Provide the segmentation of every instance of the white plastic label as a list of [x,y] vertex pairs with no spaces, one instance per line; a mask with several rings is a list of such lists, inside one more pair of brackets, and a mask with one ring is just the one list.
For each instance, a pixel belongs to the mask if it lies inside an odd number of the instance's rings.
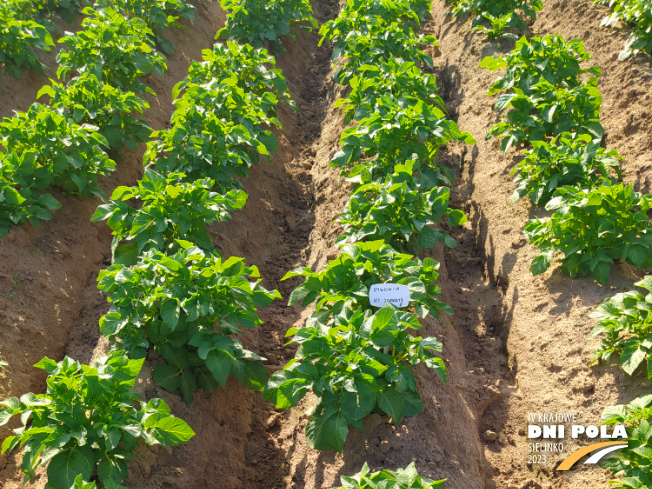
[[404,285],[386,283],[384,284],[375,284],[371,286],[369,294],[370,302],[372,306],[381,307],[385,307],[386,303],[388,302],[397,307],[400,308],[408,306],[410,299],[410,292],[408,287]]

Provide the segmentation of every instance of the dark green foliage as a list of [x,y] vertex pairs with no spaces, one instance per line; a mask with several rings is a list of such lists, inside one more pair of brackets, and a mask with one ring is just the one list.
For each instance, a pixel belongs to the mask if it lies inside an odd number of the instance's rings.
[[[21,447],[23,454],[21,468],[26,475],[24,481],[33,480],[38,465],[47,466],[48,488],[55,489],[86,488],[83,482],[95,474],[104,488],[119,488],[128,473],[126,460],[134,459],[132,452],[141,438],[149,445],[175,446],[188,440],[195,434],[185,422],[172,416],[166,403],[159,399],[143,400],[132,390],[144,360],[128,360],[120,350],[100,359],[91,366],[83,365],[66,357],[59,363],[46,357],[34,366],[48,371],[46,394],[26,394],[19,399],[14,397],[0,403],[0,426],[6,424],[14,415],[19,415],[24,426],[14,430],[14,435],[7,437],[2,444],[2,453]],[[133,404],[140,403],[140,410]]]
[[523,232],[541,251],[532,262],[531,269],[534,275],[544,273],[553,261],[556,253],[561,253],[562,271],[572,277],[591,274],[600,283],[605,284],[609,278],[610,264],[619,259],[638,267],[645,268],[652,266],[652,224],[647,214],[652,207],[652,196],[636,193],[631,186],[615,185],[606,182],[603,186],[590,190],[567,186],[558,190],[555,197],[546,204],[546,209],[555,211],[550,219],[530,219]]
[[234,257],[224,260],[214,252],[206,252],[189,242],[178,240],[181,250],[174,254],[167,255],[153,250],[141,254],[136,265],[130,268],[117,263],[100,272],[98,288],[107,293],[112,308],[100,321],[100,331],[135,358],[143,358],[149,349],[155,349],[166,361],[153,369],[154,381],[171,392],[179,389],[186,402],[191,403],[196,385],[206,391],[215,390],[218,382],[224,387],[230,373],[251,389],[262,390],[267,378],[267,371],[259,362],[261,357],[243,348],[239,341],[228,336],[240,333],[239,327],[254,328],[263,322],[256,316],[256,306],[266,306],[275,298],[280,297],[277,291],[270,292],[261,287],[257,267],[246,267],[244,259]]

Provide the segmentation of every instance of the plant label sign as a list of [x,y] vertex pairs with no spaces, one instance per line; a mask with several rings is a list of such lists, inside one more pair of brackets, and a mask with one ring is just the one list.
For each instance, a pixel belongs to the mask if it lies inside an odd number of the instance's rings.
[[409,304],[410,298],[410,292],[408,286],[397,284],[386,283],[384,284],[375,284],[371,286],[369,295],[371,306],[384,307],[387,302],[399,308],[405,307]]

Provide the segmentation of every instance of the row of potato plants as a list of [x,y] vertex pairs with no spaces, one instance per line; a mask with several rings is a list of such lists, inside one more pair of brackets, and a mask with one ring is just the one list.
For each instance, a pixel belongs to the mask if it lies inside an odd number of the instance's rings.
[[171,392],[179,390],[187,403],[191,403],[196,386],[211,392],[220,384],[224,387],[230,373],[252,390],[262,390],[267,380],[267,369],[258,362],[264,359],[246,349],[232,335],[261,323],[255,308],[267,305],[280,294],[263,289],[256,266],[245,266],[243,257],[223,259],[212,245],[206,230],[209,223],[229,220],[229,212],[244,207],[247,197],[238,178],[247,176],[250,166],[279,148],[270,126],[281,127],[276,107],[281,100],[292,104],[281,71],[265,68],[276,63],[265,50],[229,42],[204,51],[204,62],[191,64],[188,76],[174,88],[175,108],[171,129],[153,133],[145,155],[146,172],[136,187],[117,187],[109,203],[99,206],[92,221],[106,220],[113,231],[113,265],[99,274],[99,289],[106,292],[112,308],[100,321],[100,332],[114,342],[110,354],[97,360],[91,367],[66,358],[60,363],[46,358],[36,365],[49,373],[47,394],[28,394],[2,402],[0,426],[19,413],[24,426],[2,444],[3,452],[22,447],[25,481],[33,478],[37,465],[47,466],[48,486],[53,489],[94,488],[96,478],[105,489],[121,487],[128,473],[126,463],[140,438],[147,443],[171,446],[186,442],[195,434],[185,422],[171,415],[170,409],[162,399],[144,400],[132,389],[148,352],[155,349],[164,360],[152,370],[154,381]]
[[445,0],[450,7],[445,14],[457,19],[468,14],[473,15],[471,32],[478,31],[485,33],[490,40],[500,38],[517,39],[516,35],[510,32],[505,32],[505,29],[521,30],[527,28],[527,22],[517,13],[520,11],[533,22],[536,20],[537,12],[543,10],[542,0]]
[[527,194],[534,203],[554,212],[550,218],[533,218],[525,227],[524,234],[541,250],[530,265],[534,275],[544,273],[556,258],[560,259],[562,271],[572,277],[591,274],[600,284],[607,284],[611,265],[617,258],[639,268],[652,267],[652,227],[646,213],[652,206],[652,196],[635,192],[631,185],[620,183],[619,154],[615,151],[601,147],[604,130],[600,122],[601,97],[598,87],[599,68],[595,66],[585,69],[579,65],[590,58],[580,40],[564,41],[560,36],[551,35],[541,38],[519,39],[514,50],[503,58],[486,57],[480,66],[494,70],[506,68],[506,73],[493,84],[489,95],[503,92],[496,101],[496,110],[507,110],[501,121],[492,127],[485,139],[500,137],[503,153],[513,146],[531,146],[513,172],[517,186],[512,202]]
[[47,68],[39,59],[34,49],[49,52],[55,44],[49,31],[54,29],[52,15],[58,12],[69,25],[84,7],[114,8],[132,16],[137,16],[145,21],[162,49],[169,53],[173,52],[173,45],[161,35],[162,28],[179,25],[177,21],[181,17],[193,19],[195,8],[182,0],[34,0],[6,0],[0,6],[0,60],[9,74],[17,78],[21,76],[23,69],[29,69],[44,75]]
[[[98,186],[98,177],[113,172],[116,166],[112,157],[120,156],[123,146],[135,151],[138,143],[148,141],[151,131],[147,123],[134,116],[143,112],[149,106],[139,95],[154,92],[140,80],[141,76],[157,73],[162,74],[167,68],[165,57],[156,49],[154,32],[150,25],[158,30],[174,22],[182,5],[186,5],[185,16],[191,16],[192,8],[181,1],[171,2],[168,10],[165,2],[154,0],[126,3],[121,0],[106,0],[104,6],[83,9],[85,17],[80,32],[67,34],[59,41],[66,45],[57,56],[57,77],[66,83],[57,82],[44,86],[37,97],[50,96],[49,104],[34,103],[26,112],[18,112],[0,123],[0,141],[6,152],[0,160],[0,238],[5,237],[10,228],[28,221],[38,227],[40,220],[51,220],[51,211],[61,207],[60,201],[44,191],[54,186],[65,193],[106,198]],[[147,20],[123,14],[130,12],[135,13],[148,10]],[[152,20],[155,12],[167,19]]]
[[[261,324],[255,308],[266,306],[281,294],[263,289],[256,266],[246,266],[244,258],[232,257],[224,260],[213,246],[207,231],[208,224],[229,220],[231,212],[245,206],[248,196],[242,189],[241,178],[248,176],[251,167],[278,149],[278,142],[270,127],[282,128],[276,106],[282,102],[297,110],[287,91],[286,81],[267,50],[229,40],[203,52],[204,62],[193,62],[186,78],[174,87],[175,108],[171,129],[153,133],[144,156],[145,174],[138,187],[120,187],[114,191],[110,203],[99,207],[92,220],[105,220],[113,230],[114,265],[99,275],[99,288],[108,294],[111,309],[100,321],[100,331],[135,358],[142,358],[153,348],[164,359],[153,371],[154,381],[171,392],[179,391],[187,403],[191,403],[195,387],[212,392],[219,384],[224,387],[230,374],[250,389],[262,391],[267,381],[267,369],[259,363],[265,359],[243,348],[242,343],[231,336]],[[256,2],[224,3],[228,7],[226,27],[215,36],[246,41],[250,39],[241,32],[261,27],[250,24]],[[315,23],[309,3],[278,2],[269,20],[278,28],[278,38],[307,18]],[[128,204],[133,198],[140,203],[135,206]]]
[[[466,222],[465,214],[448,206],[453,175],[449,169],[435,161],[440,146],[452,141],[474,142],[469,133],[462,133],[454,122],[446,119],[444,103],[437,94],[436,77],[423,71],[434,66],[424,47],[437,43],[435,37],[418,35],[421,22],[431,14],[428,0],[369,1],[349,0],[337,19],[328,22],[321,27],[322,42],[334,43],[335,80],[349,88],[348,95],[336,104],[343,109],[345,123],[355,122],[341,136],[341,150],[335,154],[330,165],[341,168],[341,175],[355,186],[346,209],[338,219],[345,231],[338,241],[341,253],[317,273],[306,267],[288,272],[284,278],[304,277],[304,282],[293,291],[288,304],[317,305],[303,328],[291,328],[286,335],[300,346],[293,360],[272,375],[264,391],[264,397],[280,408],[293,407],[311,390],[317,398],[305,430],[309,447],[321,450],[333,448],[341,452],[351,426],[362,429],[362,419],[372,412],[387,413],[397,425],[404,416],[414,416],[424,408],[412,367],[423,362],[446,382],[446,367],[440,355],[443,346],[437,338],[416,336],[410,333],[421,328],[418,317],[453,313],[450,307],[437,299],[441,292],[437,284],[439,263],[429,257],[422,261],[409,254],[434,248],[439,241],[453,248],[457,244],[445,229]],[[410,289],[410,305],[402,310],[388,304],[376,309],[369,302],[370,285],[388,282],[405,285]]]
[[[14,397],[0,403],[0,426],[7,424],[13,416],[20,415],[22,425],[2,443],[2,454],[18,447],[23,450],[21,468],[25,474],[24,482],[33,479],[38,465],[47,466],[47,486],[53,489],[86,488],[95,487],[96,482],[85,482],[96,478],[104,488],[120,488],[127,475],[127,461],[134,458],[132,452],[140,439],[151,445],[175,446],[195,435],[187,423],[171,415],[170,407],[160,399],[144,400],[132,389],[145,359],[129,359],[128,353],[119,347],[87,366],[66,357],[60,362],[45,358],[35,366],[48,371],[47,389],[44,394],[25,394],[19,399]],[[31,164],[34,182],[48,173],[33,167],[38,156],[54,158],[53,165],[82,166],[89,153],[64,151],[66,147],[79,148],[87,140],[101,141],[107,149],[111,142],[134,149],[142,127],[148,128],[143,141],[149,138],[150,129],[142,122],[120,115],[129,113],[134,107],[141,110],[147,106],[135,94],[120,89],[150,90],[136,78],[164,65],[164,59],[153,47],[147,23],[137,18],[125,18],[117,10],[85,10],[87,16],[83,32],[63,38],[71,50],[61,52],[59,70],[65,78],[72,70],[80,74],[66,86],[56,83],[42,90],[53,98],[50,108],[34,104],[29,113],[4,122],[3,129],[13,124],[6,137],[13,144],[11,158],[18,159],[19,144],[32,145],[20,158],[24,168]],[[74,125],[74,121],[84,123],[74,127],[80,134],[78,143],[60,129]],[[38,152],[34,141],[56,141],[58,145]],[[98,126],[89,126],[88,118],[99,122]],[[101,158],[98,150],[93,155]],[[72,181],[81,186],[73,176]]]
[[[131,388],[149,349],[156,349],[166,362],[155,367],[154,379],[167,390],[180,390],[186,402],[190,402],[195,385],[209,391],[226,382],[229,372],[252,389],[262,390],[267,378],[266,369],[256,362],[262,359],[228,336],[260,323],[255,306],[265,306],[279,294],[261,288],[256,267],[246,267],[242,258],[223,260],[212,247],[205,228],[208,223],[228,219],[230,211],[243,207],[246,197],[237,178],[248,174],[248,168],[277,147],[274,136],[266,127],[280,124],[275,115],[278,100],[290,102],[281,73],[263,68],[275,62],[262,51],[230,43],[205,53],[205,62],[192,64],[189,76],[175,88],[176,106],[172,129],[155,133],[156,140],[148,144],[145,175],[137,187],[120,187],[113,193],[110,203],[99,207],[93,220],[107,220],[114,232],[114,264],[99,276],[100,289],[108,292],[112,308],[101,320],[102,332],[117,341],[109,356],[101,358],[89,367],[66,358],[58,363],[46,358],[36,366],[49,372],[47,394],[8,399],[0,413],[0,424],[6,424],[13,415],[20,414],[24,425],[3,443],[3,452],[19,445],[24,449],[22,468],[30,479],[39,463],[48,467],[48,485],[54,488],[93,488],[96,482],[85,482],[97,478],[104,487],[119,487],[127,474],[126,462],[140,437],[150,444],[177,445],[195,434],[185,422],[171,416],[169,407],[158,398],[145,403]],[[433,261],[416,262],[379,242],[383,251],[376,256],[397,265],[396,275],[405,275],[421,315],[450,309],[435,299],[440,292],[434,283],[438,264]],[[412,487],[442,487],[442,482],[419,477],[413,465],[403,471],[369,474],[365,467],[355,478],[343,478],[344,485],[371,488],[406,484]],[[445,377],[444,362],[427,350],[440,351],[442,346],[434,339],[401,340],[407,349],[402,356],[414,364],[423,359]],[[448,192],[429,193],[426,200],[436,221],[446,214],[453,223],[464,217],[447,208]],[[413,154],[426,186],[431,178],[451,179],[445,168],[428,168]],[[453,244],[445,234],[424,232],[418,246],[432,247],[434,239]],[[405,366],[395,362],[394,383],[401,392],[403,382],[414,378],[403,371]],[[421,326],[409,313],[396,319],[414,329]],[[413,219],[419,231],[431,221],[422,213]],[[433,156],[444,137],[423,146]],[[460,134],[455,125],[442,129],[468,141],[471,136]],[[393,335],[391,326],[384,325],[385,334]],[[134,408],[134,401],[140,402],[140,412]],[[141,202],[129,206],[131,198]],[[109,393],[113,402],[104,401]]]
[[[60,41],[70,49],[63,49],[58,57],[59,67],[57,74],[61,80],[76,74],[66,85],[52,80],[52,85],[43,87],[37,97],[50,96],[49,105],[33,104],[27,112],[19,112],[14,118],[6,118],[0,125],[0,136],[7,152],[0,161],[0,213],[0,235],[4,236],[12,224],[23,222],[27,216],[38,226],[38,219],[52,218],[46,210],[60,206],[49,194],[40,194],[41,190],[53,185],[72,192],[103,195],[99,189],[93,167],[101,174],[116,167],[105,152],[108,148],[117,153],[124,146],[135,151],[138,142],[148,140],[151,130],[145,122],[131,117],[130,112],[141,112],[148,106],[134,91],[154,93],[137,78],[155,71],[161,73],[166,69],[165,58],[155,51],[148,23],[139,18],[128,18],[120,14],[137,12],[137,6],[161,17],[165,13],[166,20],[159,19],[157,25],[161,28],[178,19],[173,14],[180,8],[182,0],[167,2],[152,0],[125,3],[120,0],[106,1],[101,4],[125,7],[119,12],[112,8],[83,11],[89,16],[82,24],[82,30],[76,34],[68,33]],[[77,3],[50,0],[38,2],[26,0],[20,4],[25,12],[57,8],[80,7]],[[186,4],[185,9],[191,12],[194,8]]]
[[[534,260],[531,268],[534,275],[545,272],[557,253],[563,253],[562,270],[571,276],[592,274],[602,285],[608,281],[610,264],[617,258],[642,268],[650,267],[651,229],[647,211],[651,208],[652,196],[638,194],[631,187],[618,182],[621,176],[618,152],[601,147],[604,130],[600,123],[601,98],[597,87],[601,69],[595,66],[583,69],[580,64],[590,59],[580,40],[565,41],[559,36],[518,40],[514,50],[503,58],[485,58],[480,66],[495,70],[507,67],[506,74],[495,82],[489,92],[489,96],[505,90],[497,99],[496,110],[511,109],[490,131],[486,138],[501,137],[503,153],[513,146],[530,146],[512,173],[517,185],[511,203],[527,195],[534,204],[556,212],[548,219],[533,218],[525,227],[525,235],[543,251]],[[590,335],[604,334],[605,338],[592,363],[600,359],[608,362],[614,353],[619,354],[621,367],[630,375],[642,364],[647,363],[648,378],[652,378],[652,360],[648,351],[651,346],[652,293],[645,297],[637,290],[616,295],[603,303],[590,316],[600,321]],[[609,407],[602,414],[603,425],[626,424],[630,446],[600,463],[620,480],[609,481],[619,487],[644,488],[650,485],[652,475],[649,469],[652,463],[649,419],[652,414],[652,395],[642,395],[629,404]],[[652,292],[652,277],[648,276],[635,284]]]
[[[647,378],[652,380],[652,361],[650,349],[652,345],[652,293],[644,295],[637,290],[619,293],[606,300],[589,316],[599,321],[591,333],[591,337],[604,334],[601,345],[595,353],[592,364],[598,361],[609,362],[614,354],[618,354],[620,367],[629,375],[633,375],[642,365],[647,374]],[[614,487],[642,489],[649,487],[652,482],[652,438],[649,434],[652,430],[652,394],[643,394],[627,404],[622,404],[606,408],[602,415],[602,422],[607,425],[626,424],[628,439],[628,447],[601,462],[601,467],[610,470],[617,479],[609,482],[613,484],[620,484]],[[635,285],[652,292],[652,276],[645,276],[644,280],[638,281]]]
[[[136,187],[118,187],[111,197],[111,202],[98,208],[92,220],[105,220],[113,231],[114,264],[98,276],[100,290],[107,293],[111,308],[100,322],[100,331],[135,358],[142,358],[153,348],[165,360],[152,371],[155,382],[171,392],[179,390],[187,403],[191,403],[196,386],[211,392],[220,384],[224,387],[230,374],[251,389],[262,390],[267,380],[267,369],[259,363],[262,359],[231,336],[261,323],[255,312],[258,306],[267,306],[280,293],[263,289],[256,266],[246,266],[242,257],[223,259],[213,246],[207,231],[208,224],[229,220],[231,212],[245,206],[247,196],[238,177],[247,177],[251,166],[279,149],[276,138],[269,128],[282,126],[276,115],[278,102],[290,102],[285,79],[279,70],[266,68],[276,62],[265,50],[228,41],[204,52],[204,61],[192,63],[187,78],[174,87],[175,109],[171,129],[155,132],[145,154],[146,174]],[[139,205],[128,204],[135,199]]]

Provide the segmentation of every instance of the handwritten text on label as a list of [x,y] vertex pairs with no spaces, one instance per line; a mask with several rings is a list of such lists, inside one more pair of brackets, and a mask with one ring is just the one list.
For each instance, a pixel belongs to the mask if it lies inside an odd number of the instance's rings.
[[371,286],[369,295],[371,306],[384,307],[387,302],[399,308],[405,307],[409,304],[410,296],[409,288],[404,285],[387,283],[385,284],[375,284]]

